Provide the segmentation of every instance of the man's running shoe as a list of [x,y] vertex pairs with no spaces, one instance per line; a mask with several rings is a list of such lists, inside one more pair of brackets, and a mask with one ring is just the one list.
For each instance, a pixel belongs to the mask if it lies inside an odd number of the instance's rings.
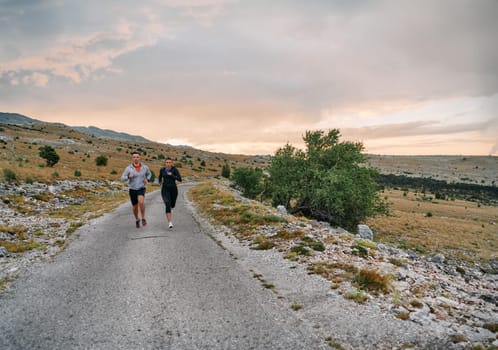
[[146,219],[142,219],[142,226],[146,226],[147,224],[147,223]]
[[169,222],[169,227],[170,229],[173,228],[173,223],[171,222]]
[[136,220],[136,228],[140,228],[140,220]]

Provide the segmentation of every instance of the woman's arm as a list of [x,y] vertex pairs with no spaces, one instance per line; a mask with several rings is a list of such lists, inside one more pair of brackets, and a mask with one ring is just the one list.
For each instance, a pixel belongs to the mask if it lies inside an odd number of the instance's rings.
[[180,174],[178,170],[176,169],[178,168],[174,168],[173,175],[174,179],[180,182],[182,181],[181,175]]
[[161,186],[162,183],[163,177],[163,168],[160,168],[159,173],[158,180],[158,182]]

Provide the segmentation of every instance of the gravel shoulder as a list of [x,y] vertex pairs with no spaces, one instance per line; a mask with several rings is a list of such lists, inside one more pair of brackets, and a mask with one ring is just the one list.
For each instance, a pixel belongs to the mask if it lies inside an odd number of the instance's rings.
[[[425,304],[420,310],[413,310],[410,320],[403,320],[397,317],[392,305],[385,300],[372,300],[362,304],[346,299],[336,290],[331,289],[331,282],[316,274],[310,274],[307,265],[285,259],[283,253],[275,249],[263,250],[251,250],[251,242],[238,240],[228,227],[216,225],[196,209],[194,204],[190,203],[188,207],[195,218],[211,237],[227,250],[238,262],[242,267],[257,276],[264,284],[273,286],[274,297],[288,309],[298,304],[300,309],[293,311],[315,334],[328,340],[330,345],[345,349],[463,349],[483,343],[493,346],[498,345],[495,334],[485,329],[472,327],[436,318],[432,310]],[[442,284],[451,283],[446,273],[433,263],[416,258],[412,266],[405,266],[408,274],[412,274],[417,278],[434,278]],[[496,305],[486,303],[473,297],[472,301],[487,309],[488,313],[481,317],[497,323]],[[319,222],[308,226],[309,232],[324,230]],[[330,257],[330,253],[325,253],[317,259],[341,259],[341,256]],[[371,266],[382,268],[383,263],[371,260]],[[492,290],[493,279],[486,286]],[[448,299],[440,298],[441,302],[453,302]],[[329,226],[325,231],[332,232]],[[467,295],[463,298],[471,298]]]

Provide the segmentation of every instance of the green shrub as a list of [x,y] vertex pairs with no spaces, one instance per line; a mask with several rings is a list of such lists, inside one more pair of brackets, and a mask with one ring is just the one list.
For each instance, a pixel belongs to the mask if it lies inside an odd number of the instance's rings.
[[96,156],[95,161],[97,166],[106,166],[108,161],[108,158],[106,156],[102,155],[101,155],[97,157]]
[[347,299],[349,299],[361,304],[366,302],[369,298],[368,294],[367,294],[363,291],[358,289],[358,290],[348,292],[343,296]]
[[312,255],[312,253],[309,248],[301,244],[291,247],[290,251],[299,255],[310,256]]
[[222,167],[221,174],[222,177],[226,178],[230,178],[230,172],[231,174],[230,167],[228,164],[224,164]]
[[46,163],[47,166],[52,167],[56,164],[57,164],[60,158],[53,147],[47,145],[39,148],[39,156],[44,159],[45,159]]
[[311,248],[316,251],[324,251],[325,249],[325,247],[323,243],[319,241],[313,239],[309,237],[302,237],[301,240],[301,244]]
[[17,180],[17,176],[15,172],[9,169],[3,169],[3,173],[5,181],[8,182],[16,182]]
[[74,172],[74,176],[79,177],[82,175],[81,171],[79,170],[75,170]]
[[244,196],[254,199],[257,195],[261,193],[263,189],[262,178],[262,173],[261,169],[255,168],[244,167],[240,167],[235,169],[231,177],[234,184],[242,190]]

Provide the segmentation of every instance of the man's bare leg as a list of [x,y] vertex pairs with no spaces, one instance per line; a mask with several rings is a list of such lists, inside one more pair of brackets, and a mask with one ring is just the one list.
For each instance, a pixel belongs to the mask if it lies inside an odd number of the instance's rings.
[[[142,219],[145,219],[145,209],[144,196],[138,196],[138,204],[140,208],[140,211]],[[137,218],[138,220],[138,215]]]
[[136,204],[132,206],[133,213],[135,217],[136,220],[139,220],[138,213],[138,204]]

